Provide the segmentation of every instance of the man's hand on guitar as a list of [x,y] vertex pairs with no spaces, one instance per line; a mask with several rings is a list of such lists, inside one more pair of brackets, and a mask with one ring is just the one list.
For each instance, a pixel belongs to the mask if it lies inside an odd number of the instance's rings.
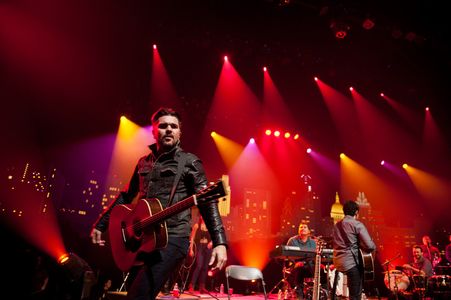
[[106,241],[101,239],[102,232],[97,229],[93,228],[90,235],[92,240],[92,243],[97,244],[100,246],[104,246]]
[[[225,246],[223,245],[218,245],[213,249],[211,257],[209,264],[209,266],[213,266],[212,268],[212,270],[217,269],[221,270],[225,265],[227,261],[227,251]],[[213,265],[216,260],[216,264],[214,266]]]

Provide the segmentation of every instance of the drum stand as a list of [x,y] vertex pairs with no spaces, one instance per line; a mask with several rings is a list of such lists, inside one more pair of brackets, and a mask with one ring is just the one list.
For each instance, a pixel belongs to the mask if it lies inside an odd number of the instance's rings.
[[278,293],[280,293],[284,296],[281,297],[284,299],[288,299],[292,297],[293,295],[293,290],[287,278],[287,275],[290,274],[293,269],[292,267],[290,268],[284,266],[282,272],[283,276],[281,280],[272,288],[268,294],[268,295],[272,294],[275,289],[278,288]]

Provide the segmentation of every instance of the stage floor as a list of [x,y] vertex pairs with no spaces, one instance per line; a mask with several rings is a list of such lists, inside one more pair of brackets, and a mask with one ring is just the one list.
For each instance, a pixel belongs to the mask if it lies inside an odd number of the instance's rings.
[[[226,294],[219,294],[215,293],[207,294],[202,294],[195,292],[191,294],[189,293],[185,293],[181,294],[179,298],[174,297],[171,295],[158,294],[157,300],[174,300],[179,299],[186,300],[209,299],[219,299],[223,300],[228,298]],[[264,294],[253,295],[249,295],[233,294],[230,299],[239,300],[260,300],[264,299]],[[113,300],[126,299],[126,292],[108,292],[108,299]],[[277,299],[277,294],[269,294],[267,299]],[[377,299],[385,300],[386,298],[382,297],[378,298],[367,297],[368,300]]]

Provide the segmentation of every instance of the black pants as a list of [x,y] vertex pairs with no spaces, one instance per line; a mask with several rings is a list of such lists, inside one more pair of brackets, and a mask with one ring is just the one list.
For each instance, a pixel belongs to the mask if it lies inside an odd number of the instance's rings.
[[132,282],[127,295],[127,299],[132,300],[154,300],[169,277],[177,268],[186,256],[188,251],[189,243],[189,238],[187,237],[179,238],[169,237],[168,244],[166,248],[152,252],[145,260],[145,265],[134,267],[130,272]]
[[347,284],[349,291],[349,296],[350,300],[360,300],[361,298],[363,286],[363,280],[361,271],[357,265],[349,270],[345,272],[345,273],[347,277]]

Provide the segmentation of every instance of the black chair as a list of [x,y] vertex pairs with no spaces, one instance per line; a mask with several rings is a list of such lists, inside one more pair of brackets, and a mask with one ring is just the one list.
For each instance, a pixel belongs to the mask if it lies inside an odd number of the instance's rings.
[[229,277],[239,280],[248,280],[246,281],[255,280],[261,280],[265,300],[267,299],[266,289],[265,288],[265,284],[262,272],[257,268],[238,265],[231,265],[226,267],[225,272],[226,277],[227,291],[228,299],[230,300],[229,285]]

